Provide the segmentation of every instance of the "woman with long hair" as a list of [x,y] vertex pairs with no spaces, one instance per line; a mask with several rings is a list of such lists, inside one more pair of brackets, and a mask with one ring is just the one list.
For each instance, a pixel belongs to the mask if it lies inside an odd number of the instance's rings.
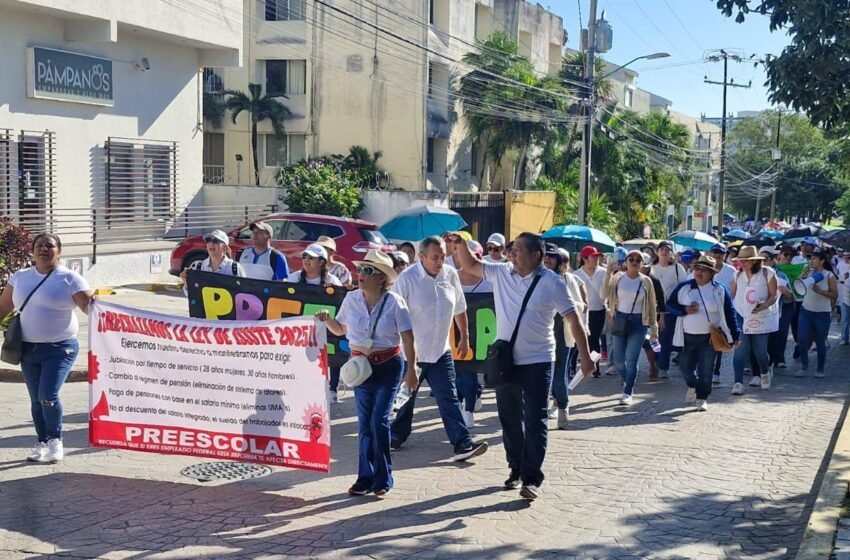
[[82,276],[60,264],[62,244],[58,235],[43,233],[34,238],[32,248],[34,266],[14,272],[0,297],[0,317],[4,317],[14,310],[24,308],[20,315],[23,345],[20,364],[30,399],[32,417],[38,441],[26,460],[41,463],[56,463],[64,458],[62,435],[63,408],[59,393],[67,378],[79,352],[78,335],[78,321],[74,313],[76,307],[86,314],[94,293]]
[[832,306],[838,298],[838,283],[834,273],[832,264],[826,252],[821,248],[815,248],[811,254],[808,268],[803,272],[804,283],[809,284],[803,299],[799,318],[798,333],[800,344],[800,358],[802,367],[796,375],[798,377],[802,376],[807,372],[809,364],[808,351],[813,341],[817,349],[817,368],[815,374],[816,379],[824,377],[824,371],[826,355],[826,341],[829,331],[831,319]]
[[348,491],[349,495],[358,496],[374,493],[376,497],[383,497],[392,489],[394,482],[392,473],[390,419],[393,404],[404,374],[401,343],[408,358],[407,372],[403,382],[412,394],[418,383],[414,362],[414,342],[411,318],[404,298],[388,290],[397,277],[391,257],[381,251],[369,250],[364,260],[355,262],[359,289],[347,293],[335,320],[325,311],[318,312],[315,318],[325,323],[329,331],[338,336],[347,336],[353,357],[366,356],[371,366],[371,374],[360,384],[354,387],[354,391],[359,428],[359,462],[357,479]]

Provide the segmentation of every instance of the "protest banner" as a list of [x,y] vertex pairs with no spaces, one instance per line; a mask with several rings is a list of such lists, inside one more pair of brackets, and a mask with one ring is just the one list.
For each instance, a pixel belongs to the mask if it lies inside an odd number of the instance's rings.
[[[301,283],[287,283],[253,279],[189,270],[187,284],[190,316],[204,319],[245,321],[278,319],[282,317],[311,316],[320,310],[327,310],[331,317],[335,317],[347,292],[344,288],[318,286]],[[457,361],[482,362],[486,359],[487,349],[496,338],[496,319],[492,294],[466,294],[469,324],[470,350],[464,357],[454,356]],[[347,340],[329,333],[327,351],[331,366],[340,367],[348,357],[349,349]],[[452,351],[456,348],[457,332],[451,338]]]
[[311,318],[290,318],[273,321],[234,321],[228,323],[158,314],[96,300],[89,308],[89,441],[92,446],[258,463],[328,472],[330,457],[330,421],[327,394],[328,371],[325,327]]

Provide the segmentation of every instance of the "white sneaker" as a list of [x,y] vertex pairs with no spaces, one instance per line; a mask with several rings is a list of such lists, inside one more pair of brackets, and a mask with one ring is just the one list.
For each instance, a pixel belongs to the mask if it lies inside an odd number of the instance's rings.
[[553,419],[557,418],[557,407],[553,406],[549,406],[547,414],[548,419]]
[[633,400],[633,399],[632,395],[629,395],[624,393],[619,400],[619,404],[622,405],[631,405]]
[[757,387],[761,386],[761,381],[760,376],[753,376],[750,381],[748,385],[751,387]]
[[825,376],[824,372],[822,371],[816,371],[814,375],[815,378],[824,378]]
[[735,382],[733,386],[731,393],[733,395],[742,395],[744,392],[743,388],[743,384],[739,382]]
[[703,399],[702,399],[696,401],[696,410],[699,412],[703,412],[707,411],[707,400]]
[[800,378],[804,377],[807,372],[806,371],[802,369],[799,369],[795,372],[794,377],[796,378]]
[[479,397],[475,400],[474,409],[475,412],[479,412],[481,411],[483,407],[483,403],[482,399]]
[[335,404],[340,402],[339,396],[337,391],[331,391],[331,403]]
[[567,429],[569,417],[569,409],[558,409],[558,417],[557,426],[559,430],[563,430]]
[[33,448],[31,452],[27,457],[27,461],[32,462],[44,462],[46,456],[48,451],[47,443],[43,442],[38,442]]
[[696,401],[696,392],[695,388],[690,388],[690,386],[687,390],[686,397],[686,403],[692,403]]
[[44,462],[51,463],[55,463],[62,460],[64,457],[63,444],[61,439],[54,438],[49,440],[47,444],[47,452],[44,459]]
[[659,377],[663,379],[667,379],[669,378],[668,371],[666,370],[659,370]]
[[720,376],[719,374],[713,374],[712,381],[713,385],[720,385],[721,381]]
[[769,371],[767,373],[763,373],[760,377],[761,377],[760,382],[761,389],[764,390],[770,389],[771,383],[771,375]]
[[463,416],[465,423],[465,424],[468,429],[472,429],[474,426],[474,413],[465,411],[463,411]]

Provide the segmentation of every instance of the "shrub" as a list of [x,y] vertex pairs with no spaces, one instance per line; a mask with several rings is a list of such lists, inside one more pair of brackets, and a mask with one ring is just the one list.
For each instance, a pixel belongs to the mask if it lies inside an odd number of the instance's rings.
[[17,270],[31,265],[32,259],[32,239],[26,230],[14,224],[10,218],[4,216],[0,221],[0,292],[6,284],[11,275]]
[[357,187],[358,174],[348,167],[343,156],[329,156],[300,162],[282,169],[278,178],[278,184],[284,191],[282,199],[288,206],[290,211],[322,214],[332,216],[356,218],[365,206],[361,196],[361,189]]

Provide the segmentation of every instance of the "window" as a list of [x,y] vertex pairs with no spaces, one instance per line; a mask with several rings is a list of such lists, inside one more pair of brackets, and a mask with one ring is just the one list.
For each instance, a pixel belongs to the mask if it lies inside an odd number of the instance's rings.
[[203,89],[204,93],[220,93],[224,91],[224,84],[221,77],[222,73],[220,68],[203,68]]
[[[285,220],[262,220],[267,224],[271,226],[273,231],[272,239],[282,239],[288,222]],[[238,239],[243,240],[250,240],[252,237],[252,232],[249,226],[241,230],[237,236]]]
[[434,138],[428,138],[426,145],[426,169],[427,173],[434,173]]
[[160,142],[148,140],[133,140],[109,138],[105,146],[107,158],[107,185],[106,200],[108,211],[107,219],[113,222],[117,220],[139,222],[147,221],[157,223],[173,215],[176,205],[177,152],[175,142]]
[[338,226],[331,224],[302,221],[290,221],[283,240],[292,241],[301,241],[310,242],[317,241],[320,236],[327,236],[333,238],[339,237],[344,234],[343,230]]
[[385,245],[389,245],[389,241],[387,239],[378,229],[374,229],[360,228],[361,235],[365,241],[383,246]]
[[634,92],[631,88],[627,86],[624,93],[624,103],[625,107],[631,108],[633,105]]
[[265,167],[282,167],[306,159],[306,135],[288,134],[281,138],[273,134],[267,134],[265,137]]
[[265,21],[305,20],[305,0],[265,0]]
[[266,94],[303,95],[306,93],[306,60],[265,60]]

